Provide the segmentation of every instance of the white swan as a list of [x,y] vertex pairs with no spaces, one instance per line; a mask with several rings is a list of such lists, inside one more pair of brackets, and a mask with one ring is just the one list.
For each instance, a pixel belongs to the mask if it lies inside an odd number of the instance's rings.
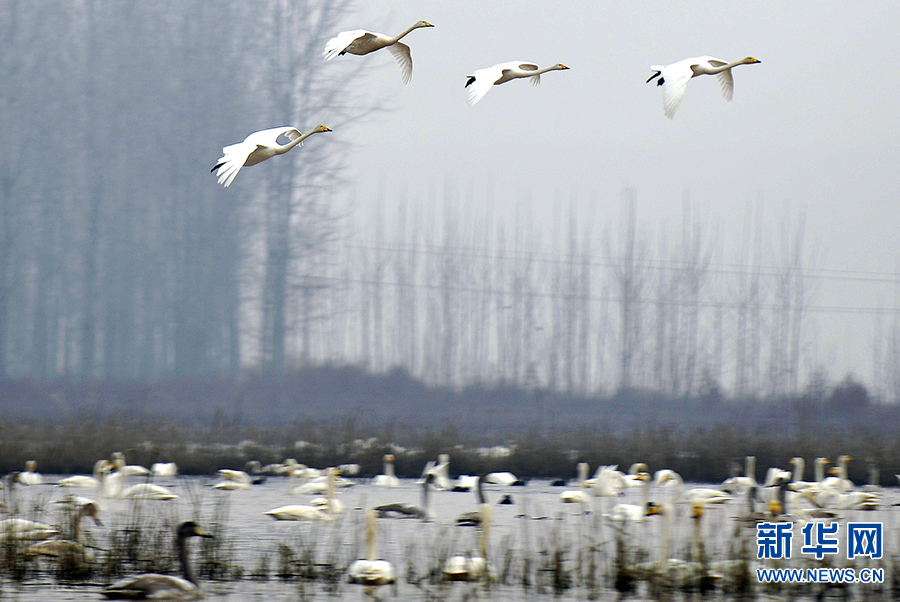
[[487,474],[484,478],[486,482],[505,486],[510,486],[523,483],[512,473],[507,471],[502,472],[492,472]]
[[740,492],[757,486],[757,482],[755,478],[756,462],[756,457],[751,455],[745,456],[744,469],[744,475],[738,475],[730,477],[721,483],[723,490],[730,493]]
[[337,478],[340,473],[338,469],[331,467],[326,469],[326,485],[325,496],[315,498],[310,501],[311,505],[324,508],[324,510],[330,514],[340,514],[345,512],[345,506],[337,496],[336,487],[336,482]]
[[113,465],[126,476],[145,476],[150,474],[150,470],[145,467],[140,465],[127,465],[124,453],[120,452],[114,452],[111,456]]
[[384,463],[383,466],[383,474],[375,476],[371,484],[375,486],[388,487],[399,487],[399,479],[395,476],[394,467],[394,456],[391,454],[386,454],[383,458]]
[[731,63],[709,56],[703,56],[686,59],[666,66],[655,65],[650,68],[656,72],[646,81],[648,83],[659,76],[657,84],[663,87],[664,109],[666,117],[673,118],[683,99],[688,81],[694,77],[705,74],[716,75],[726,100],[731,102],[733,94],[733,78],[731,72],[732,68],[739,65],[761,63],[757,58],[749,57]]
[[682,478],[677,472],[669,470],[662,475],[658,484],[665,485],[669,483],[673,483],[674,491],[673,499],[683,502],[702,502],[708,504],[720,504],[731,500],[732,498],[722,491],[712,488],[695,488],[684,490],[684,486]]
[[376,512],[373,508],[366,511],[366,559],[360,559],[353,562],[348,568],[348,577],[350,582],[372,587],[395,583],[395,575],[393,567],[390,562],[377,559],[376,544]]
[[153,476],[166,477],[173,477],[178,475],[178,468],[176,463],[172,462],[162,463],[158,462],[151,465],[151,473]]
[[81,488],[97,488],[101,487],[103,479],[113,466],[107,460],[100,460],[95,463],[93,471],[93,476],[79,475],[72,476],[62,479],[58,482],[58,486],[62,487]]
[[642,504],[627,504],[623,503],[615,505],[608,513],[602,513],[604,518],[617,522],[644,522],[646,515],[646,511],[649,503],[649,484],[651,479],[649,473],[642,471],[634,475],[636,483],[640,483],[643,487],[641,491]]
[[216,474],[221,480],[212,487],[226,490],[245,489],[250,489],[252,484],[252,477],[244,471],[231,469],[219,469]]
[[59,530],[44,523],[20,518],[10,518],[0,521],[0,541],[19,540],[38,541],[48,539],[58,534]]
[[[218,183],[226,187],[230,185],[242,167],[255,165],[276,155],[284,154],[296,146],[302,146],[303,141],[312,134],[333,131],[324,125],[320,125],[303,135],[297,128],[290,126],[284,126],[255,132],[246,137],[244,141],[224,147],[222,156],[210,171],[217,171]],[[284,143],[278,142],[281,137],[288,141]]]
[[409,46],[398,41],[416,28],[433,27],[433,25],[423,20],[414,24],[396,36],[391,37],[384,34],[361,29],[342,32],[327,42],[323,54],[325,61],[330,60],[337,56],[347,53],[358,55],[364,55],[386,47],[391,53],[400,66],[403,81],[406,85],[411,81],[412,73],[412,60]]
[[479,537],[480,556],[460,555],[450,557],[445,561],[443,572],[445,579],[451,581],[476,581],[491,574],[487,559],[488,555],[489,530],[491,525],[492,509],[489,504],[485,503],[480,506],[479,514],[480,538]]
[[127,499],[165,501],[177,499],[179,496],[166,487],[161,486],[149,483],[144,483],[131,486],[122,491],[121,497]]
[[307,505],[294,504],[282,506],[263,513],[276,520],[299,521],[309,520],[322,521],[330,521],[335,519],[333,515],[344,511],[343,505],[333,497],[334,493],[333,481],[336,475],[336,469],[330,468],[326,470],[331,484],[329,489],[330,497],[326,499],[324,503]]
[[36,462],[33,460],[28,460],[26,463],[24,472],[19,473],[18,480],[20,484],[28,486],[39,485],[43,483],[42,475],[36,471]]
[[564,503],[578,503],[584,505],[589,504],[590,500],[586,491],[586,484],[589,468],[588,464],[584,462],[580,462],[577,466],[578,478],[578,489],[563,491],[560,495],[560,501]]
[[467,104],[473,105],[486,95],[493,85],[498,85],[519,78],[531,78],[532,84],[536,86],[540,84],[540,75],[548,71],[570,69],[565,65],[560,63],[544,68],[538,68],[537,64],[520,61],[512,61],[495,65],[487,68],[476,70],[472,75],[468,75],[465,87],[469,88]]
[[187,542],[188,538],[196,536],[210,538],[214,536],[202,530],[194,521],[188,521],[179,525],[176,534],[176,543],[179,559],[184,577],[151,573],[125,578],[115,582],[99,593],[110,599],[164,599],[193,600],[203,597],[203,593],[198,586],[196,578],[190,566]]
[[417,483],[421,485],[430,474],[433,478],[430,486],[437,490],[450,490],[452,487],[449,477],[449,454],[439,454],[437,462],[429,461],[424,468],[421,476]]

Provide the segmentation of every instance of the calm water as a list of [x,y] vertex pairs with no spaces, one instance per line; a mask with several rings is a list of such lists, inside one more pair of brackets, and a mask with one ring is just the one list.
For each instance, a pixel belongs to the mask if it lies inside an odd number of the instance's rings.
[[[506,575],[507,585],[493,585],[489,590],[470,584],[430,584],[426,576],[449,555],[479,552],[478,530],[454,526],[455,516],[478,507],[474,493],[431,492],[431,504],[434,520],[426,523],[413,519],[379,519],[378,524],[378,556],[393,563],[399,584],[380,588],[378,597],[394,600],[461,600],[473,597],[500,600],[545,600],[618,599],[618,593],[610,587],[613,530],[599,515],[617,503],[640,503],[642,494],[637,488],[616,499],[591,498],[591,513],[585,514],[580,504],[562,504],[558,497],[565,488],[551,487],[547,481],[532,481],[525,487],[486,486],[487,499],[494,503],[493,522],[489,534],[489,556],[496,572]],[[227,491],[212,490],[210,478],[182,477],[155,480],[181,496],[173,501],[147,501],[103,500],[102,527],[86,519],[83,527],[102,549],[109,544],[111,531],[127,527],[138,511],[143,525],[158,526],[192,518],[210,529],[217,530],[232,573],[240,571],[242,579],[202,582],[208,598],[223,600],[369,600],[362,587],[346,583],[343,577],[337,583],[285,581],[275,576],[282,550],[289,549],[294,555],[311,554],[316,564],[344,567],[357,558],[365,557],[363,508],[391,502],[420,503],[421,489],[413,480],[402,480],[399,488],[374,487],[363,483],[339,491],[347,512],[337,521],[326,523],[275,521],[262,512],[286,504],[306,503],[314,496],[290,495],[288,479],[273,477],[249,490]],[[42,570],[22,582],[2,581],[1,599],[27,602],[98,600],[101,584],[66,586],[53,582],[52,573]],[[701,522],[704,545],[711,560],[726,559],[738,543],[732,517],[747,513],[746,499],[739,498],[720,506],[708,506]],[[45,485],[17,488],[20,507],[29,509],[26,516],[54,524],[62,514],[52,502],[72,493],[94,497],[92,490],[63,489],[50,484],[59,478],[45,475]],[[849,520],[885,522],[885,558],[900,553],[894,503],[900,500],[897,489],[884,490],[881,511],[848,513]],[[647,521],[629,528],[630,540],[652,560],[657,559],[667,523],[660,517],[649,517]],[[693,538],[693,522],[688,519],[690,507],[678,503],[669,530],[671,557],[687,557]],[[664,501],[671,498],[671,489],[651,487],[649,499]],[[739,530],[755,553],[755,530]],[[554,593],[554,580],[562,576],[571,587]],[[525,559],[530,563],[528,588],[522,585]],[[795,557],[802,541],[798,525],[794,528]],[[197,539],[191,545],[195,568],[199,566]],[[514,505],[495,504],[505,494],[512,495]],[[643,585],[631,599],[642,600],[649,597]],[[267,581],[250,579],[252,572],[268,572]],[[562,562],[563,572],[552,570],[558,557]],[[593,587],[587,574],[597,575]]]

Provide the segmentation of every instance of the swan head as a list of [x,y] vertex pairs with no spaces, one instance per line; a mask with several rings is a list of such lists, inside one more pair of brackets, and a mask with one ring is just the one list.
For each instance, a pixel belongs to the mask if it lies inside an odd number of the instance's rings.
[[555,65],[554,64],[554,69],[561,70],[567,70],[571,68],[565,65],[566,64],[559,63]]
[[692,505],[692,513],[691,518],[699,520],[703,516],[704,510],[704,504],[702,500],[695,500]]
[[745,57],[747,58],[743,59],[743,63],[748,64],[762,63],[761,62],[760,60],[753,57]]
[[197,536],[197,537],[212,538],[215,536],[205,531],[194,521],[185,521],[179,525],[177,532],[177,536],[179,540],[183,540],[187,538]]
[[103,526],[103,524],[99,517],[99,505],[94,502],[90,502],[83,505],[79,513],[81,517],[89,517],[93,519],[95,523],[99,526]]
[[768,506],[770,513],[774,516],[779,516],[782,512],[782,506],[780,501],[776,499],[772,499],[774,500],[769,501]]
[[434,27],[434,25],[424,20],[420,20],[412,27],[417,28],[430,27]]
[[317,132],[328,132],[333,131],[333,130],[324,125],[319,125],[312,131]]

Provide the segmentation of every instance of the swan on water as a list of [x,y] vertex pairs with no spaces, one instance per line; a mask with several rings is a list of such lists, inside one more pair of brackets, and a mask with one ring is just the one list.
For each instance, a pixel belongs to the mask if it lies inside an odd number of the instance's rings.
[[469,88],[467,104],[474,105],[485,96],[492,86],[502,84],[520,78],[530,78],[531,83],[535,86],[539,85],[541,81],[541,74],[555,70],[566,70],[570,68],[560,63],[540,69],[537,64],[520,61],[512,61],[495,65],[487,68],[476,70],[472,75],[468,75],[465,87]]
[[733,499],[724,492],[713,488],[692,488],[685,491],[682,478],[677,472],[669,470],[660,476],[659,484],[662,485],[672,484],[674,492],[673,499],[682,502],[688,502],[701,501],[707,504],[721,504]]
[[309,503],[316,507],[322,507],[330,514],[340,514],[345,512],[345,506],[337,496],[336,487],[336,482],[340,472],[337,468],[330,467],[326,469],[326,483],[325,496],[314,498]]
[[214,536],[201,529],[194,521],[188,521],[180,524],[176,532],[176,544],[183,577],[151,573],[125,578],[115,582],[99,593],[110,599],[167,599],[190,600],[201,598],[203,593],[199,586],[189,561],[188,538],[193,537],[199,537],[210,538]]
[[151,475],[159,477],[173,477],[178,475],[178,468],[176,463],[172,462],[162,463],[158,462],[151,465]]
[[112,455],[112,464],[121,472],[126,476],[145,476],[150,474],[150,470],[145,467],[140,465],[128,465],[126,462],[124,453],[120,452],[114,452]]
[[472,511],[463,513],[457,517],[456,522],[457,526],[479,526],[483,518],[483,513],[481,509],[488,504],[483,488],[483,480],[480,476],[476,478],[474,490],[477,498],[479,510]]
[[19,518],[9,518],[0,521],[0,541],[18,540],[37,541],[45,540],[58,535],[59,530],[45,523]]
[[62,479],[58,482],[58,486],[64,487],[83,488],[100,488],[103,480],[112,468],[112,465],[106,460],[99,460],[94,464],[93,476],[79,475],[75,475]]
[[708,56],[702,56],[687,59],[665,66],[654,65],[650,68],[655,72],[647,81],[647,83],[658,77],[657,85],[663,86],[664,111],[667,117],[673,118],[683,99],[688,81],[694,77],[705,74],[716,75],[725,99],[730,102],[733,96],[733,80],[731,69],[737,65],[761,63],[757,58],[748,57],[732,63]]
[[315,503],[308,505],[293,504],[283,506],[264,512],[264,514],[276,520],[297,521],[311,520],[318,521],[330,521],[335,519],[333,515],[344,511],[343,504],[334,498],[334,491],[333,480],[336,475],[336,469],[330,468],[326,471],[332,484],[329,489],[331,497],[326,499],[323,503]]
[[177,499],[179,496],[166,487],[161,486],[149,483],[143,483],[131,486],[122,491],[121,497],[127,499],[151,500],[164,501]]
[[371,484],[375,486],[388,487],[398,487],[400,483],[394,472],[394,463],[395,457],[391,454],[386,454],[383,458],[383,473],[373,478]]
[[587,485],[587,476],[590,468],[586,462],[581,462],[577,464],[578,480],[578,490],[569,490],[563,491],[560,495],[560,501],[564,503],[578,503],[584,505],[591,503],[586,491]]
[[43,483],[42,475],[36,471],[36,461],[32,460],[27,460],[25,467],[25,471],[19,473],[18,480],[20,484],[28,486],[39,485]]
[[429,474],[433,477],[431,487],[436,490],[449,490],[453,488],[449,476],[449,454],[439,454],[437,463],[430,461],[427,463],[417,484],[422,484]]
[[372,587],[395,583],[395,575],[393,567],[388,561],[377,559],[376,544],[376,533],[377,529],[375,509],[368,509],[365,514],[366,522],[366,558],[354,561],[348,568],[348,578],[350,582]]
[[[324,125],[320,125],[303,135],[297,128],[290,126],[284,126],[255,132],[246,137],[244,141],[224,147],[222,156],[210,171],[217,171],[218,183],[227,188],[232,182],[242,167],[255,165],[276,155],[284,154],[296,146],[302,146],[304,140],[313,134],[333,131]],[[287,141],[283,143],[278,140],[283,138]]]
[[417,518],[427,520],[431,517],[429,491],[435,480],[435,474],[429,473],[422,482],[422,502],[421,506],[417,506],[410,504],[401,502],[385,504],[373,507],[377,513],[379,518],[395,517],[404,518]]
[[476,581],[486,576],[490,576],[490,568],[487,561],[488,555],[489,530],[491,525],[492,509],[488,503],[482,503],[478,512],[480,516],[478,522],[480,530],[479,544],[480,550],[480,556],[460,555],[450,557],[444,562],[443,572],[445,579],[451,581]]
[[734,475],[722,482],[722,489],[729,493],[737,493],[757,486],[757,482],[755,478],[756,464],[756,456],[749,455],[744,458],[744,475]]
[[413,67],[410,48],[399,40],[415,29],[435,26],[423,20],[414,24],[396,36],[391,37],[384,34],[361,29],[341,32],[326,43],[323,53],[324,60],[328,61],[338,56],[348,53],[356,55],[365,55],[385,47],[389,50],[400,66],[403,82],[407,85],[411,80]]
[[46,540],[31,546],[26,550],[26,555],[31,557],[38,556],[45,556],[57,558],[69,558],[83,563],[87,558],[84,537],[81,531],[81,522],[84,517],[91,517],[98,526],[104,525],[99,517],[100,506],[94,501],[87,500],[86,502],[72,508],[71,528],[70,539],[55,538]]

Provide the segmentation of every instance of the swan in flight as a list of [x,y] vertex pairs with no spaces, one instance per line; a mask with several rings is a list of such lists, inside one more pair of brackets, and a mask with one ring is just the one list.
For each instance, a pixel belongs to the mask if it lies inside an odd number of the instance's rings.
[[498,85],[519,78],[529,78],[534,87],[540,84],[540,74],[554,70],[566,70],[570,68],[560,63],[544,68],[538,68],[537,64],[520,61],[510,61],[474,71],[473,75],[468,75],[465,87],[469,88],[467,104],[474,105],[490,90],[493,85]]
[[761,63],[757,58],[748,57],[732,63],[708,56],[702,56],[687,59],[665,66],[654,65],[650,68],[655,72],[647,81],[647,83],[658,77],[657,85],[663,87],[664,110],[667,117],[673,118],[683,99],[688,81],[694,77],[705,74],[716,75],[725,99],[730,102],[733,96],[733,80],[731,69],[739,65]]
[[327,42],[323,54],[324,60],[328,61],[337,56],[347,53],[358,55],[365,55],[380,49],[387,47],[400,66],[403,81],[406,85],[411,81],[412,73],[412,60],[409,46],[398,41],[415,29],[435,26],[423,20],[414,24],[396,36],[391,37],[384,34],[361,29],[342,32]]
[[[303,141],[312,134],[333,131],[324,125],[320,125],[303,135],[297,128],[290,126],[284,126],[255,132],[246,137],[244,141],[224,147],[222,156],[210,171],[217,172],[218,182],[227,188],[231,184],[238,173],[243,166],[253,166],[276,155],[284,154],[296,146],[302,146]],[[286,143],[281,143],[278,139],[285,139]]]
[[372,587],[395,583],[395,575],[393,567],[389,561],[377,559],[376,546],[376,509],[368,509],[366,513],[366,536],[367,550],[366,559],[360,559],[353,562],[348,568],[348,576],[350,582]]
[[189,553],[187,545],[188,538],[197,536],[211,539],[213,535],[203,531],[194,521],[188,521],[179,525],[176,534],[176,545],[181,566],[184,577],[151,573],[125,578],[115,582],[99,593],[110,599],[163,599],[192,600],[204,597],[200,589],[189,562]]

